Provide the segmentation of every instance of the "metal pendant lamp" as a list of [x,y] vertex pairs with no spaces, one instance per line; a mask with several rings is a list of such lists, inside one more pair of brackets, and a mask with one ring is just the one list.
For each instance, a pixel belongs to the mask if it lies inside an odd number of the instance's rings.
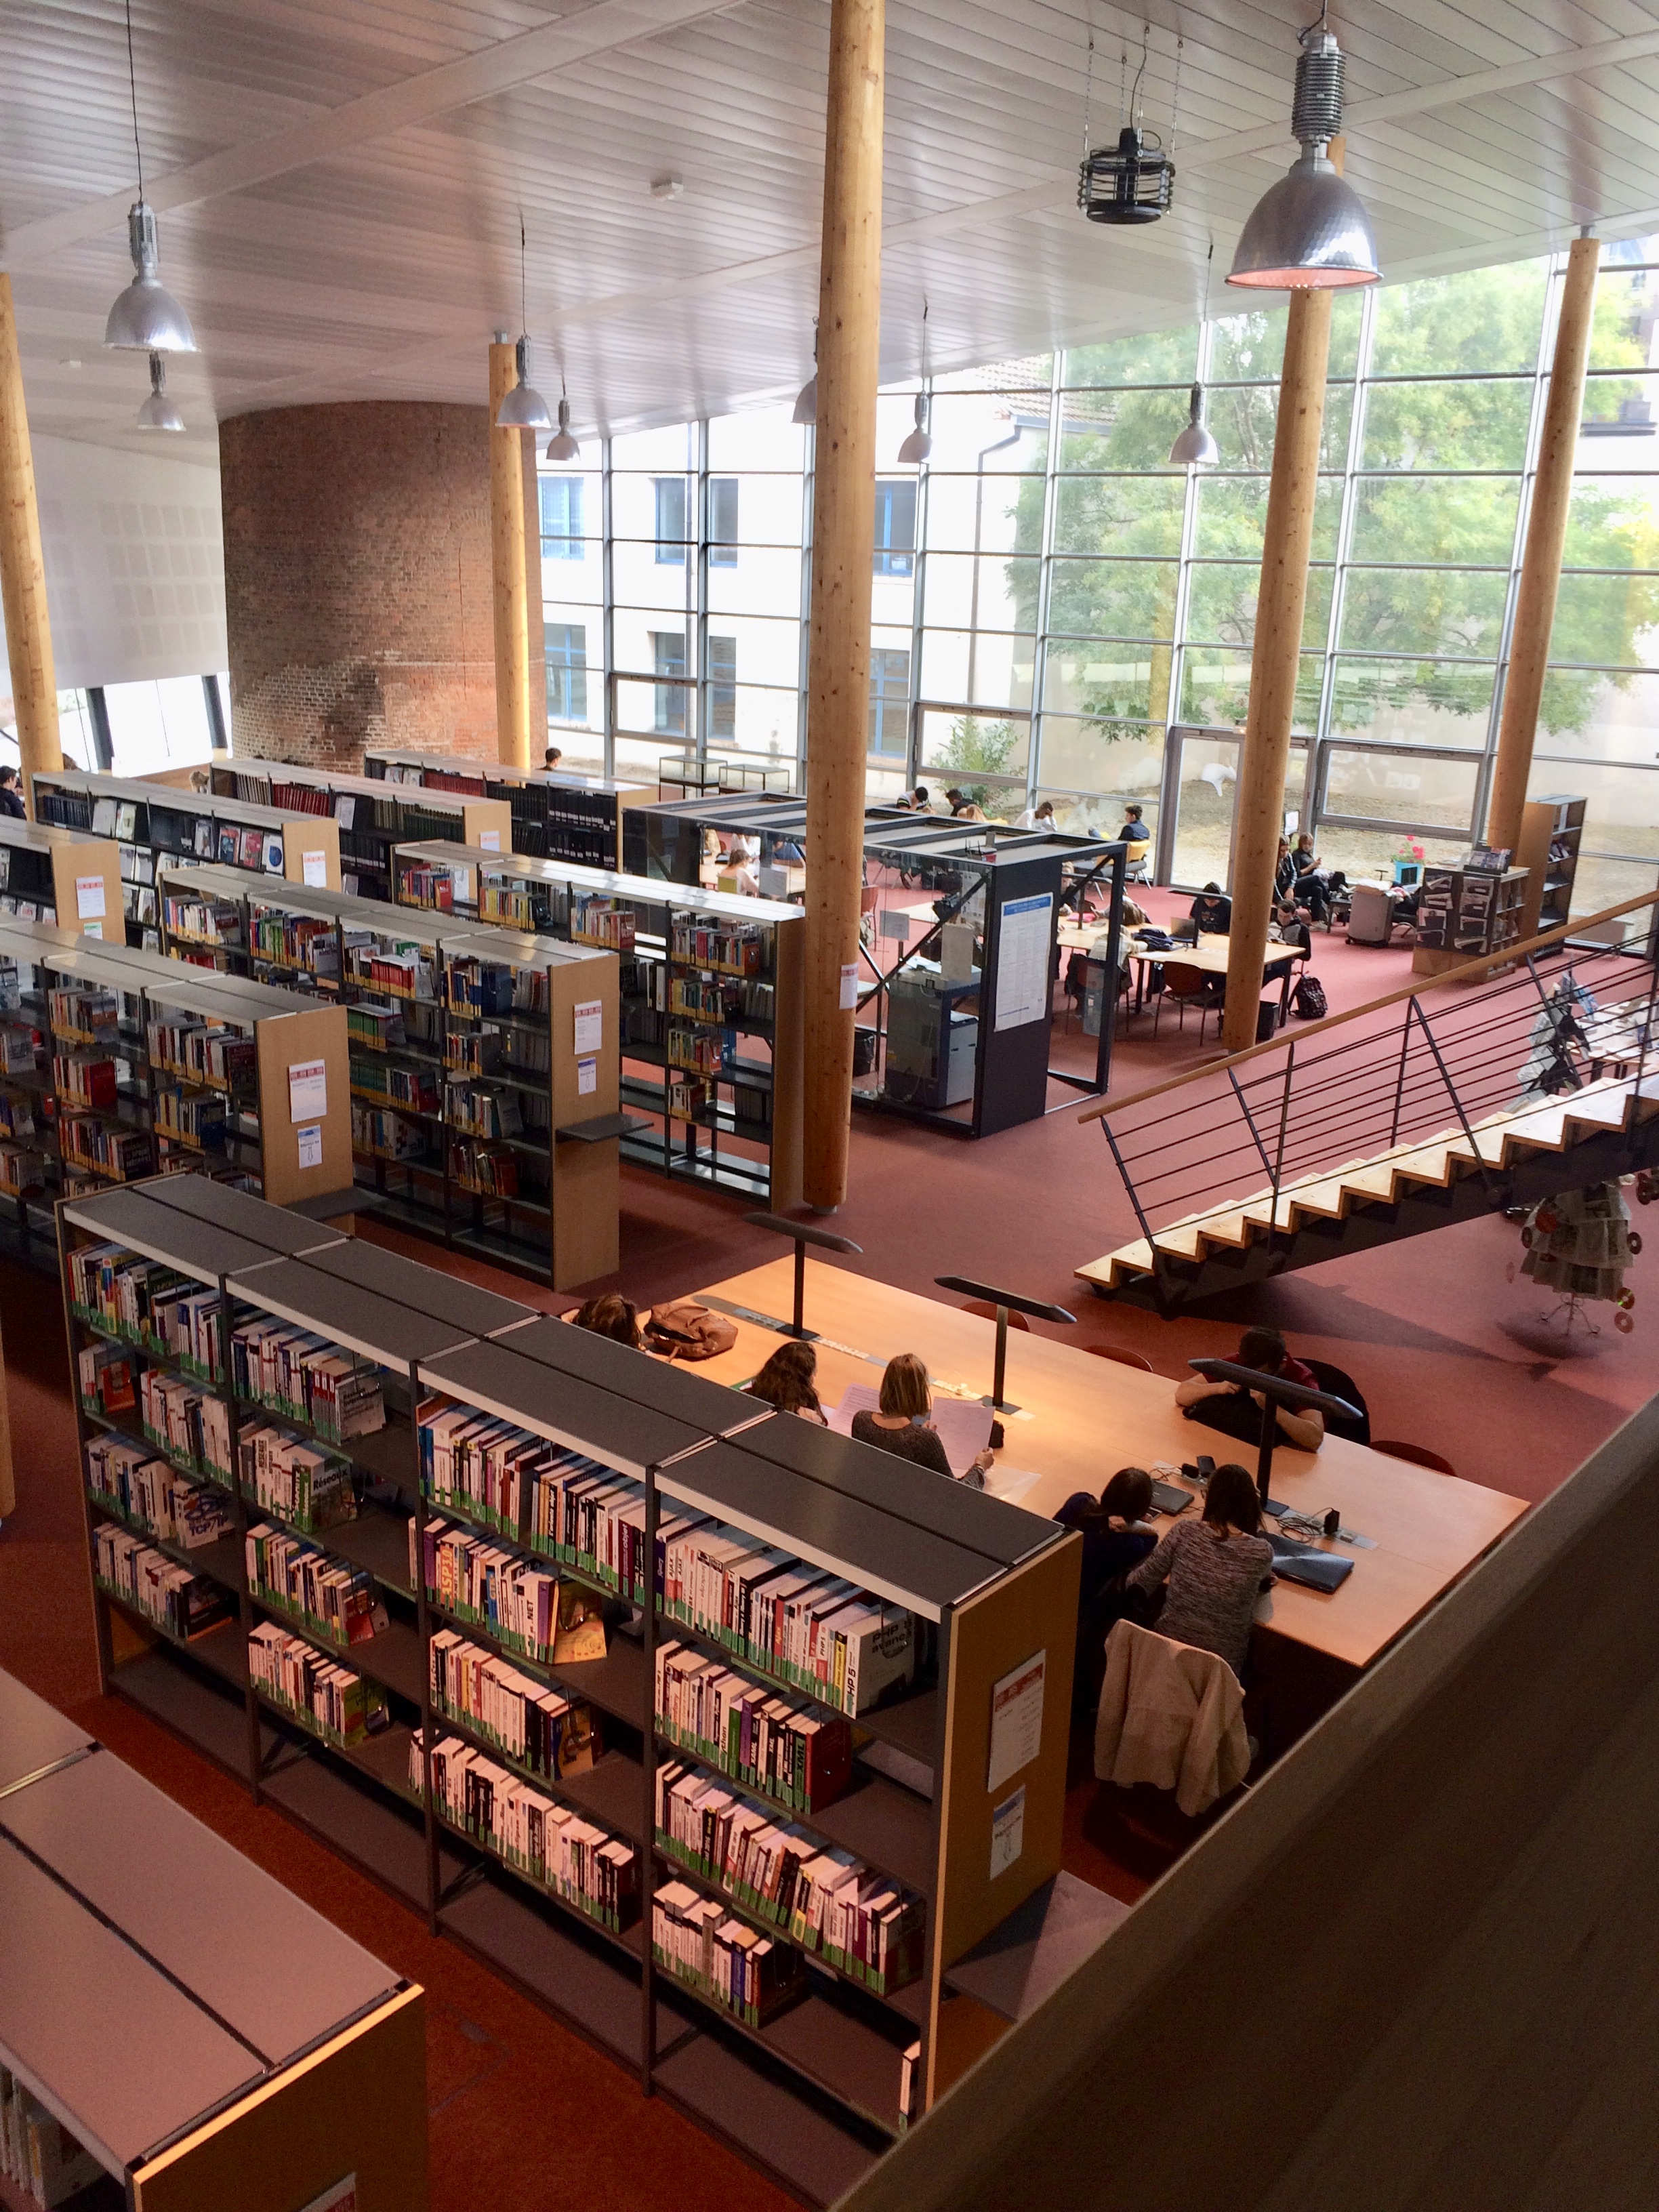
[[[1115,147],[1091,147],[1090,114],[1095,40],[1091,28],[1085,106],[1084,153],[1079,169],[1078,205],[1089,222],[1110,226],[1142,225],[1158,222],[1171,207],[1176,170],[1171,152],[1166,151],[1160,135],[1141,127],[1140,93],[1147,66],[1148,47],[1144,32],[1141,59],[1133,88],[1126,100]],[[1182,42],[1177,38],[1171,139],[1178,114]],[[1127,49],[1120,64],[1127,75]]]
[[1374,238],[1364,204],[1328,158],[1327,147],[1340,133],[1345,59],[1322,15],[1318,22],[1300,33],[1291,128],[1303,152],[1288,173],[1261,198],[1245,224],[1227,281],[1231,285],[1266,289],[1340,289],[1376,283],[1381,275]]
[[927,330],[928,304],[925,299],[922,322],[921,365],[922,387],[915,395],[914,410],[914,427],[898,448],[897,459],[899,465],[920,466],[931,454],[933,441],[927,425],[929,404],[927,347]]
[[140,428],[182,433],[185,428],[184,419],[167,393],[164,356],[157,351],[149,355],[150,394],[137,410],[137,423]]
[[495,418],[497,427],[538,431],[553,428],[552,419],[544,399],[530,384],[530,343],[526,329],[527,322],[527,291],[526,274],[526,233],[522,216],[520,221],[521,303],[521,332],[515,347],[517,384],[503,395]]
[[817,323],[814,318],[813,368],[811,374],[801,388],[795,403],[792,420],[795,425],[811,427],[816,425],[817,407]]
[[[1194,381],[1190,392],[1188,422],[1174,440],[1169,457],[1171,465],[1189,466],[1208,466],[1215,465],[1221,458],[1218,446],[1204,419],[1205,393],[1201,381]],[[1206,259],[1203,309],[1200,333],[1208,320],[1210,273],[1214,248],[1212,238]]]
[[129,242],[135,277],[116,299],[107,318],[104,342],[106,348],[158,352],[195,352],[198,346],[190,320],[183,307],[161,282],[158,274],[158,241],[155,215],[144,199],[130,1],[126,2],[126,26],[130,85],[138,180],[138,198],[129,212]]
[[545,449],[545,457],[550,460],[560,461],[577,459],[580,456],[580,444],[570,428],[570,404],[562,389],[562,396],[557,406],[557,429]]

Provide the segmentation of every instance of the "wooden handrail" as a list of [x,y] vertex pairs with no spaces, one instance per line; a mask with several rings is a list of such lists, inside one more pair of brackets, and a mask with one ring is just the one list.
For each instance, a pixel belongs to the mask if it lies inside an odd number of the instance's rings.
[[[1296,1042],[1310,1039],[1448,983],[1471,979],[1612,920],[1644,908],[1659,905],[1659,890],[1631,899],[1516,945],[1505,946],[1434,976],[1424,977],[1355,1008],[1326,1017],[1304,1029]],[[1231,1069],[1281,1047],[1283,1041],[1277,1036],[1117,1099],[1108,1098],[1091,1104],[1079,1114],[1079,1123],[1115,1114],[1222,1070]]]

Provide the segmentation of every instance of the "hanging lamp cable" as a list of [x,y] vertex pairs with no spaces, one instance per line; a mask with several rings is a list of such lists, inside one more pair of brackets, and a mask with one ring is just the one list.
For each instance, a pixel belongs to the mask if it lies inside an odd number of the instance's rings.
[[131,0],[125,0],[125,31],[129,64],[130,91],[137,175],[138,196],[141,202],[144,198],[142,161],[142,151],[136,95],[136,74],[131,15]]

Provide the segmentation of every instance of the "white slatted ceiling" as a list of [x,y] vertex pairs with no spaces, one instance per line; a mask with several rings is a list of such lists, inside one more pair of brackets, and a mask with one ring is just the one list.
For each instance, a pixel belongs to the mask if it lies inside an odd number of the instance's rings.
[[[136,0],[134,21],[148,175],[154,180],[329,117],[333,150],[162,214],[162,273],[190,307],[204,350],[168,370],[202,458],[216,415],[303,400],[399,396],[477,400],[489,331],[517,325],[517,210],[531,228],[531,328],[544,389],[566,373],[580,428],[631,427],[790,393],[807,371],[815,293],[828,11],[822,0],[757,0],[641,38],[627,36],[633,0],[589,0],[562,20],[584,34],[617,40],[565,67],[428,113],[416,82],[428,70],[509,62],[495,48],[560,21],[560,10],[527,0]],[[1285,122],[1301,0],[1154,0],[1145,118],[1167,132],[1181,28],[1177,210],[1157,228],[1121,234],[1085,225],[1071,202],[1082,133],[1085,21],[1096,26],[1092,137],[1109,141],[1118,122],[1121,47],[1139,64],[1140,14],[1082,0],[890,0],[884,374],[914,374],[923,294],[939,370],[1179,319],[1193,310],[1211,232],[1223,267],[1244,215],[1292,155]],[[9,239],[36,429],[147,449],[131,419],[144,386],[141,363],[102,353],[101,321],[126,267],[120,221],[84,212],[132,190],[122,15],[115,0],[13,0],[0,14],[7,131],[0,140],[0,215]],[[1388,272],[1398,276],[1541,251],[1594,216],[1611,232],[1659,226],[1659,56],[1628,60],[1352,129],[1348,173],[1371,206]],[[1339,16],[1353,104],[1659,28],[1659,4],[1357,0]],[[400,87],[421,118],[381,131],[373,105]],[[1205,143],[1264,130],[1272,143],[1206,162]],[[652,202],[650,178],[670,170],[685,180],[678,203]],[[68,220],[70,231],[31,252],[27,225]],[[653,0],[660,11],[690,15],[697,0]]]

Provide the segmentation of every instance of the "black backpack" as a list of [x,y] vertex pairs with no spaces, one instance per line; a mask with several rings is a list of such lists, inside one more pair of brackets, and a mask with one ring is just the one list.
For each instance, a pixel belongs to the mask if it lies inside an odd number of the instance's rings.
[[1325,1018],[1328,1011],[1326,995],[1318,979],[1305,972],[1297,981],[1292,994],[1292,1007],[1297,1018],[1316,1022]]

